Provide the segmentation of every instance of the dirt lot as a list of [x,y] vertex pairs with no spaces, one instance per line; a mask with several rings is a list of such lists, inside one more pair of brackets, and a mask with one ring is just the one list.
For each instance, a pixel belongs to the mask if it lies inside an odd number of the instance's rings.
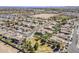
[[31,16],[35,18],[40,18],[47,19],[54,16],[58,16],[60,14],[38,14]]
[[2,42],[0,42],[0,53],[17,53],[18,51],[18,50],[10,46],[5,44]]

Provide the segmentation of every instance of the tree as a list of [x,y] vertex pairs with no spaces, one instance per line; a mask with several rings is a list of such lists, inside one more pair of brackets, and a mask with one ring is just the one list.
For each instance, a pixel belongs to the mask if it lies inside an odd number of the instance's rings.
[[39,45],[37,41],[34,46],[34,49],[37,50]]
[[31,53],[35,52],[34,47],[33,45],[32,47],[32,44],[30,40],[26,40],[26,38],[23,42],[22,47],[21,45],[22,50],[24,50],[26,52],[30,52]]
[[60,29],[61,25],[62,24],[56,24],[54,28],[54,29],[53,33],[57,34],[55,33],[60,32],[61,28]]
[[0,40],[4,37],[0,36]]

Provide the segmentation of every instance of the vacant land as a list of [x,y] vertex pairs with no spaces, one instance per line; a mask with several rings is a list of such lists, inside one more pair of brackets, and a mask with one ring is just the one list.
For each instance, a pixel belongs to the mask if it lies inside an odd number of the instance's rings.
[[38,14],[31,16],[35,18],[40,18],[47,19],[51,17],[58,16],[60,14]]
[[0,42],[0,53],[17,53],[18,51],[18,50],[2,42]]

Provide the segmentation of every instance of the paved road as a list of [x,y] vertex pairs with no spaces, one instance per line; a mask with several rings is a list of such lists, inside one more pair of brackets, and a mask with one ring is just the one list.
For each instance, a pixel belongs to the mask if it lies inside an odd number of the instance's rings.
[[69,53],[79,53],[79,49],[77,48],[77,44],[78,38],[77,31],[79,27],[78,23],[76,23],[75,26],[73,33],[72,39],[72,43],[70,44],[69,45],[68,49]]

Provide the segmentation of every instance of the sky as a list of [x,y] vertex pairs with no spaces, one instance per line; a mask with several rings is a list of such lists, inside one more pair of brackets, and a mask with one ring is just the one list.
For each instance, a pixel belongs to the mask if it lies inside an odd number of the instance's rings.
[[79,6],[79,0],[0,0],[0,6]]

